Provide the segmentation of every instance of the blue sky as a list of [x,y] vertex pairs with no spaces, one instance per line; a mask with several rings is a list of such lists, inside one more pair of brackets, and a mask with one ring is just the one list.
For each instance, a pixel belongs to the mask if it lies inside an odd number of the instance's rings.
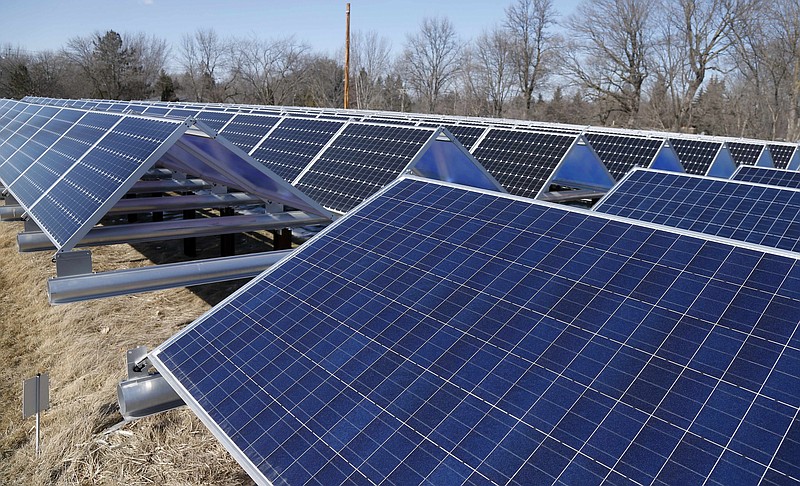
[[[176,50],[182,35],[191,33],[200,28],[213,28],[223,36],[278,38],[294,35],[298,40],[306,42],[315,50],[333,55],[344,43],[345,0],[215,0],[0,0],[0,45],[10,45],[34,52],[60,48],[72,37],[89,35],[96,31],[114,30],[123,33],[143,32],[163,38]],[[449,17],[461,37],[469,39],[502,20],[505,8],[512,0],[491,1],[455,0],[351,0],[351,30],[375,30],[390,40],[395,51],[401,50],[407,33],[414,33],[424,17],[440,15]],[[557,9],[564,14],[571,12],[580,0],[554,0]]]

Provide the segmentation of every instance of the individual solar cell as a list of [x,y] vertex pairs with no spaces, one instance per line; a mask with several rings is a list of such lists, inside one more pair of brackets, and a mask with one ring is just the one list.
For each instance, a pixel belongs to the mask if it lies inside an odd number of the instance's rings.
[[342,132],[295,184],[297,188],[325,207],[342,213],[346,212],[399,176],[435,131],[408,127],[359,124],[350,124]]
[[800,189],[800,172],[790,170],[786,170],[758,167],[741,167],[736,171],[732,177],[733,180],[743,181],[790,188]]
[[241,114],[237,114],[219,133],[226,139],[247,153],[249,153],[277,122],[280,118],[272,116]]
[[684,168],[686,173],[697,175],[705,175],[711,166],[720,149],[720,142],[697,140],[671,138],[670,142]]
[[800,293],[798,260],[662,230],[583,211],[407,178],[348,215],[153,352],[154,364],[258,482],[278,484],[640,484],[757,483],[762,476],[798,480],[796,461],[800,391],[796,307]]
[[30,210],[43,230],[50,235],[60,248],[85,224],[90,221],[101,206],[127,181],[137,172],[159,146],[182,126],[179,122],[153,120],[141,118],[126,117],[105,136],[74,166],[65,173]]
[[9,188],[21,204],[28,208],[95,143],[120,119],[121,115],[92,112],[88,112],[75,124],[54,144],[50,147],[11,184]]
[[760,144],[741,142],[735,142],[729,141],[727,145],[734,161],[737,166],[743,165],[750,166],[754,166],[758,160],[764,148],[764,146]]
[[512,194],[532,198],[537,195],[574,142],[576,137],[550,133],[528,132],[492,128],[478,146],[472,149],[472,154],[501,185]]
[[793,251],[800,251],[800,191],[782,188],[671,173],[637,170],[618,184],[593,208],[597,211],[665,225],[677,228]]
[[775,167],[779,169],[786,169],[794,154],[797,146],[795,146],[776,144],[770,144],[768,145]]
[[265,139],[251,155],[285,180],[292,182],[342,126],[344,122],[339,122],[309,119],[285,118],[271,133],[269,137]]
[[68,109],[62,109],[40,130],[6,161],[0,164],[0,179],[8,186],[15,180],[54,143],[78,121],[84,112]]
[[649,167],[663,144],[663,140],[634,137],[629,137],[618,135],[594,133],[588,132],[585,137],[615,180],[620,180],[632,167]]

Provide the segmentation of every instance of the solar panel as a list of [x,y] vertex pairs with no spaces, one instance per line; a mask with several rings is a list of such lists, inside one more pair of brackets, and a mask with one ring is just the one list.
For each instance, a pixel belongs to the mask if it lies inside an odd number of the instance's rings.
[[779,169],[786,169],[794,154],[797,146],[774,144],[769,144],[768,147],[772,157],[775,167]]
[[470,150],[481,136],[487,129],[487,127],[479,127],[460,125],[446,124],[442,124],[439,126],[444,126],[449,132],[453,134],[460,143],[468,150]]
[[593,209],[601,212],[737,240],[793,251],[800,251],[800,191],[710,178],[644,170],[636,170],[613,188]]
[[732,142],[732,141],[727,144],[733,158],[737,166],[741,165],[752,166],[756,165],[765,146],[759,144],[740,142]]
[[8,186],[22,174],[36,160],[83,116],[84,112],[70,109],[61,109],[51,120],[46,123],[42,129],[37,132],[8,159],[0,164],[0,179]]
[[663,144],[663,140],[632,137],[617,135],[594,133],[586,133],[586,137],[590,144],[613,177],[618,180],[631,169],[636,166],[643,167],[649,167]]
[[800,189],[800,172],[790,170],[786,170],[756,167],[740,167],[732,177],[733,180],[744,181],[777,186]]
[[59,108],[53,107],[42,107],[33,115],[10,136],[6,138],[5,142],[0,143],[0,163],[6,160],[14,153],[41,128],[48,121],[58,112]]
[[208,111],[202,111],[197,114],[195,118],[213,130],[219,132],[223,126],[231,120],[235,114],[231,113]]
[[121,119],[121,115],[92,112],[86,112],[79,121],[75,124],[45,152],[28,167],[9,187],[11,191],[24,207],[29,207],[63,174],[98,141],[105,132]]
[[64,173],[62,177],[44,193],[43,197],[29,209],[31,216],[35,218],[41,229],[50,235],[59,248],[68,244],[73,237],[87,222],[92,220],[96,213],[112,195],[121,191],[122,185],[143,170],[142,166],[169,137],[184,125],[178,122],[126,117],[115,126],[75,165]]
[[800,445],[800,380],[796,309],[800,295],[800,271],[796,259],[737,247],[586,212],[407,178],[348,215],[153,352],[153,363],[258,482],[298,484],[600,484],[737,484],[800,479],[795,459]]
[[343,122],[338,122],[310,119],[285,118],[256,149],[251,155],[285,180],[289,182],[293,181],[343,125]]
[[491,129],[477,147],[473,147],[472,154],[502,186],[512,194],[533,198],[537,195],[576,139],[572,136],[549,133],[527,132],[502,129]]
[[232,143],[247,153],[251,151],[268,132],[272,127],[280,118],[272,116],[259,115],[237,114],[219,133]]
[[700,140],[681,139],[671,138],[670,142],[686,172],[690,174],[703,175],[707,173],[720,149],[720,143]]
[[310,167],[294,184],[297,188],[325,207],[343,213],[348,211],[399,176],[433,134],[435,130],[408,127],[360,124],[349,124],[333,141]]

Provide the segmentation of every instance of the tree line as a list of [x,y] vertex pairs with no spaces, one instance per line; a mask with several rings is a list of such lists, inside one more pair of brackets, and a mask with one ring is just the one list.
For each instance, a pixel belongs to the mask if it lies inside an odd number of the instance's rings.
[[[571,15],[559,17],[552,0],[514,0],[504,8],[503,20],[469,39],[461,36],[447,17],[424,18],[415,32],[408,33],[402,46],[395,50],[388,40],[374,31],[356,31],[351,38],[351,108],[518,118],[567,123],[659,129],[770,139],[800,140],[800,0],[583,0]],[[308,44],[296,38],[221,37],[212,27],[184,35],[178,46],[170,46],[162,39],[142,33],[124,34],[110,31],[75,37],[56,50],[28,54],[22,47],[5,46],[0,53],[0,96],[18,98],[28,95],[71,98],[144,99],[330,107],[342,107],[344,79],[343,53],[332,56],[313,51]]]

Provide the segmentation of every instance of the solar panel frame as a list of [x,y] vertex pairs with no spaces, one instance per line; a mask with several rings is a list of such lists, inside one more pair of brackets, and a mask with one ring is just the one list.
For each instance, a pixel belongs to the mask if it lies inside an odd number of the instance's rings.
[[[697,291],[700,295],[678,305],[682,298],[660,292],[654,297],[647,289],[638,287],[639,279],[623,284],[623,279],[650,272],[677,272],[678,278],[686,278],[687,282],[714,282],[715,290],[742,292],[743,300],[737,303],[744,304],[753,291],[773,296],[773,302],[795,301],[800,297],[800,288],[797,287],[798,265],[796,255],[779,251],[760,251],[738,247],[724,240],[690,233],[666,231],[658,225],[635,223],[623,218],[604,216],[594,219],[586,211],[555,207],[511,197],[498,198],[501,204],[476,205],[476,209],[469,211],[473,215],[477,208],[485,208],[485,215],[503,215],[501,221],[495,221],[498,228],[512,223],[526,227],[527,218],[513,223],[515,219],[524,213],[517,211],[502,212],[517,201],[542,208],[543,225],[554,239],[571,242],[588,241],[598,248],[609,248],[631,263],[628,272],[617,271],[614,278],[619,292],[629,288],[631,294],[620,294],[620,302],[615,301],[606,312],[617,312],[623,301],[633,303],[638,296],[645,298],[649,295],[647,306],[655,306],[657,302],[659,311],[649,316],[645,307],[627,309],[627,325],[633,325],[633,331],[623,331],[622,328],[604,329],[607,323],[600,323],[586,314],[587,321],[582,324],[610,332],[616,347],[604,351],[602,361],[593,364],[590,359],[579,368],[586,374],[577,373],[578,367],[571,369],[577,358],[569,351],[600,343],[593,341],[599,331],[591,331],[583,337],[580,333],[558,333],[557,330],[548,339],[530,333],[532,339],[544,339],[547,342],[560,342],[560,347],[550,350],[548,347],[539,356],[550,356],[542,361],[542,369],[534,367],[528,370],[539,370],[529,376],[524,375],[526,386],[535,387],[536,391],[530,394],[543,396],[544,393],[553,393],[542,403],[539,413],[543,417],[548,416],[544,412],[551,409],[556,423],[541,422],[526,431],[521,437],[518,430],[510,442],[506,430],[511,434],[515,429],[502,418],[513,418],[533,408],[514,409],[509,415],[507,411],[490,415],[490,407],[483,420],[477,422],[479,433],[461,447],[458,460],[446,462],[436,449],[424,448],[423,453],[436,457],[439,464],[449,467],[450,476],[432,476],[428,478],[432,483],[446,482],[450,484],[490,478],[465,475],[464,468],[472,467],[461,460],[463,456],[469,462],[477,461],[481,456],[490,459],[483,471],[490,470],[489,466],[500,467],[503,470],[492,470],[497,478],[504,474],[511,474],[504,480],[536,483],[545,479],[541,474],[550,470],[560,474],[546,478],[551,483],[559,479],[568,484],[584,484],[592,478],[591,482],[598,483],[604,479],[611,482],[635,480],[637,483],[648,483],[658,479],[665,480],[668,474],[677,474],[676,468],[684,467],[684,471],[692,471],[692,464],[702,466],[702,458],[697,456],[703,449],[695,448],[705,442],[705,448],[714,445],[711,440],[721,445],[716,447],[717,456],[695,477],[694,482],[716,473],[724,476],[716,478],[725,484],[748,471],[735,471],[734,468],[743,464],[737,457],[752,461],[743,465],[756,464],[766,474],[779,474],[795,470],[785,463],[792,453],[781,448],[782,430],[800,431],[800,423],[796,420],[799,404],[796,385],[793,394],[781,391],[786,382],[772,381],[772,369],[767,370],[767,375],[762,370],[769,359],[777,361],[775,344],[781,353],[792,350],[792,360],[800,357],[794,345],[789,346],[790,342],[797,343],[797,322],[789,319],[789,332],[781,332],[768,338],[777,341],[770,347],[768,360],[758,359],[757,362],[750,362],[761,351],[756,345],[762,342],[752,336],[766,336],[757,323],[747,332],[747,326],[734,332],[738,344],[729,361],[715,362],[719,359],[713,355],[697,356],[697,349],[685,343],[704,341],[704,334],[715,346],[730,346],[730,334],[724,329],[702,323],[702,319],[710,319],[711,315],[695,318],[700,320],[692,320],[688,317],[699,315],[704,304],[711,305],[715,296],[713,292]],[[316,350],[315,345],[326,339],[337,339],[325,347],[325,353],[336,350],[337,344],[342,342],[336,335],[320,335],[314,331],[315,327],[284,328],[276,320],[303,322],[307,310],[295,305],[293,315],[283,313],[292,305],[282,309],[280,314],[273,314],[262,330],[271,329],[278,333],[281,328],[285,333],[279,335],[282,340],[277,347],[259,348],[259,340],[255,348],[248,348],[248,343],[254,342],[258,335],[244,334],[249,324],[237,320],[251,314],[254,318],[266,317],[268,310],[259,308],[254,299],[264,288],[258,288],[258,284],[271,285],[265,295],[268,300],[274,297],[276,306],[284,302],[279,296],[283,290],[292,293],[300,288],[294,286],[279,286],[283,266],[312,270],[321,260],[312,258],[317,249],[313,244],[300,248],[296,254],[280,263],[244,287],[187,328],[175,335],[150,354],[153,363],[202,420],[259,483],[266,484],[268,474],[272,475],[269,479],[286,479],[278,476],[290,472],[297,475],[292,477],[303,483],[303,478],[322,478],[333,483],[343,482],[346,479],[363,481],[367,477],[337,476],[335,469],[321,469],[324,466],[316,459],[318,450],[312,447],[307,448],[311,453],[302,457],[308,467],[313,471],[299,471],[294,463],[285,470],[279,469],[286,463],[283,458],[300,458],[301,453],[291,453],[293,447],[302,450],[306,442],[310,446],[314,444],[315,436],[291,436],[291,432],[282,433],[288,422],[297,420],[308,424],[308,429],[302,430],[311,434],[311,429],[319,430],[318,423],[305,419],[305,412],[300,409],[285,409],[290,413],[275,416],[268,403],[260,401],[264,398],[253,396],[244,385],[251,378],[237,376],[248,372],[252,376],[274,372],[283,377],[280,384],[257,385],[270,388],[277,387],[288,404],[319,394],[321,400],[328,393],[324,391],[328,386],[322,376],[319,377],[307,368],[298,368],[294,361],[267,362],[270,364],[262,370],[247,361],[253,353],[266,353],[271,358],[282,355],[284,349],[293,349],[292,354],[301,354],[301,359],[310,359],[309,356],[320,361],[327,358],[333,369],[342,370],[349,364],[336,354],[319,354],[323,349]],[[419,383],[423,387],[414,390],[423,394],[422,399],[430,395],[438,398],[434,403],[445,403],[440,410],[413,403],[413,396],[410,397],[409,410],[419,407],[408,419],[398,417],[426,438],[434,431],[419,428],[429,423],[439,423],[438,414],[455,416],[455,419],[474,423],[473,420],[481,420],[481,414],[476,419],[466,414],[481,403],[469,400],[470,408],[461,406],[470,397],[461,398],[463,394],[437,394],[437,382],[423,379]],[[386,375],[391,376],[392,370],[406,370],[390,361],[388,370],[377,375],[358,375],[360,368],[367,367],[367,370],[382,369],[370,366],[388,355],[374,355],[368,345],[374,341],[391,348],[392,343],[401,341],[403,335],[393,338],[391,334],[381,334],[380,329],[388,329],[384,323],[397,327],[401,322],[396,315],[384,315],[373,331],[365,325],[363,331],[378,334],[346,351],[360,361],[351,373],[356,387],[361,391],[367,383],[373,383],[367,390],[376,390]],[[213,389],[216,403],[229,416],[235,409],[229,408],[241,399],[241,407],[248,399],[255,401],[248,409],[264,410],[257,418],[268,425],[268,432],[263,435],[257,421],[248,423],[247,436],[231,437],[237,426],[231,422],[215,423],[208,411],[194,399],[188,388],[199,391]],[[363,308],[370,315],[379,313],[379,302],[366,301],[356,305],[355,309],[329,309],[324,302],[333,293],[342,292],[346,295],[354,290],[346,281],[343,288],[314,287],[316,298],[307,305],[336,319],[346,319],[349,314]],[[570,247],[560,248],[558,244],[550,245],[550,254],[539,262],[550,261],[545,266],[555,273],[551,280],[563,276],[577,281],[589,280],[584,266],[565,267],[562,261],[570,261]],[[522,448],[523,444],[518,442],[532,435],[537,443],[533,453],[509,458],[513,466],[523,460],[523,468],[506,472],[501,459],[491,455],[491,448],[501,442],[507,447],[513,443]],[[587,304],[586,297],[580,297],[581,289],[574,285],[564,289],[569,298],[560,298],[561,295],[551,295],[552,304],[541,303],[543,312],[568,313],[570,308]],[[205,356],[198,354],[193,357],[176,350],[171,358],[165,350],[191,334],[197,327],[209,322],[209,336],[195,336]],[[417,213],[427,205],[436,204],[438,208],[452,204],[451,218],[473,201],[458,202],[463,195],[422,194],[417,200]],[[400,296],[387,300],[402,302],[408,306],[420,301],[404,293],[403,286],[409,287],[400,279],[400,275],[372,275],[372,279],[382,279],[375,288],[390,288]],[[448,370],[461,370],[463,360],[458,360],[455,351],[448,355],[454,361],[440,360],[443,355],[440,351],[429,357],[431,364],[423,365],[425,371],[442,374]],[[498,393],[517,382],[513,378],[517,372],[506,367],[494,367],[492,375],[496,380],[486,384],[486,389],[494,389]],[[393,211],[391,203],[377,204],[371,211],[364,210],[366,217],[375,218],[377,221],[397,221],[396,218],[408,217],[403,211]],[[407,452],[397,453],[409,463],[399,472],[411,475],[417,465],[422,471],[432,470],[418,459],[424,459]],[[414,354],[418,361],[428,356],[422,350],[426,344],[436,344],[432,337],[425,340],[429,332],[418,337],[421,341],[414,345],[408,341],[408,355]],[[381,458],[363,466],[371,475],[370,479],[378,483],[382,478],[392,483],[391,471],[380,473]],[[281,462],[261,471],[246,453],[233,442],[240,439],[255,448],[249,452],[260,463],[265,459]],[[470,241],[470,250],[496,252],[511,241],[500,241],[500,246],[488,246],[483,234]],[[361,445],[368,447],[367,455],[377,452],[376,449],[385,448],[393,450],[410,439],[401,435],[400,442],[385,443],[380,440]],[[343,424],[356,429],[345,437],[355,437],[361,430],[366,430],[365,424],[382,415],[367,411],[363,421],[346,422]],[[167,360],[186,360],[187,368],[180,371],[181,378],[187,381],[186,388],[162,360],[165,355]],[[308,372],[306,385],[317,384],[315,389],[292,386],[293,375]],[[335,238],[342,234],[333,232],[349,218],[357,218],[352,212],[324,231],[317,238],[333,233]],[[443,308],[436,314],[427,310],[421,317],[414,316],[423,322],[437,320],[436,316],[450,315]],[[202,366],[217,367],[221,381],[203,377]],[[370,429],[371,435],[387,427],[387,422],[399,418],[389,414],[375,424],[379,429]],[[452,270],[449,277],[454,282],[453,291],[459,290],[457,284],[467,277]],[[773,451],[764,453],[753,449],[750,440],[764,440],[764,448]],[[754,376],[760,376],[766,386],[749,381],[750,368],[758,368]],[[352,233],[339,243],[359,245],[361,239],[353,238],[353,228],[347,228]],[[343,261],[331,270],[334,274],[344,271],[353,262]],[[278,453],[267,457],[272,446],[280,446],[283,441],[292,437],[285,449],[275,449]],[[716,412],[714,407],[735,407],[731,411],[740,413],[731,420],[725,413],[729,408]],[[743,272],[740,261],[754,262],[756,270]],[[494,297],[514,298],[500,289],[488,290]],[[460,345],[468,357],[477,351],[465,341]],[[592,391],[587,398],[591,409],[577,407],[589,389]],[[450,329],[452,332],[478,332],[477,328],[460,329],[455,322]],[[659,329],[658,321],[665,318],[669,322],[676,322],[676,326]],[[470,310],[488,316],[487,311],[479,302]],[[462,390],[469,382],[466,376],[457,377]],[[607,234],[596,234],[598,224],[605,224]],[[498,336],[488,329],[482,335],[485,340]],[[403,248],[413,250],[416,245],[424,242],[424,237]],[[769,271],[771,268],[780,268],[774,272],[790,279],[778,279]],[[671,312],[680,314],[685,306],[690,311],[682,317],[670,315]],[[315,471],[327,471],[331,476],[311,476]],[[660,285],[668,285],[675,275],[665,275],[666,279]],[[232,319],[233,324],[218,321],[215,324],[213,318]],[[383,457],[390,465],[397,463],[398,458]],[[433,222],[424,232],[436,231],[437,223]],[[299,287],[312,282],[306,278],[297,281]],[[476,370],[479,384],[486,370]],[[589,421],[589,429],[584,431],[580,419]],[[653,458],[660,462],[659,454],[666,454],[661,464],[653,463]],[[206,339],[215,339],[215,335],[224,338],[214,344]],[[339,460],[341,468],[356,467]],[[648,336],[648,333],[667,333],[662,337]],[[770,309],[771,316],[781,312],[777,307]],[[237,394],[230,402],[222,402],[225,397]],[[329,437],[322,447],[330,445],[335,437]],[[524,336],[528,327],[520,328],[517,333]],[[448,348],[432,346],[427,351],[434,351]],[[499,396],[488,402],[492,405],[504,397]],[[499,428],[499,437],[492,433],[494,425]],[[555,378],[545,380],[545,374],[552,372]],[[356,420],[356,416],[347,415],[347,408],[341,415]],[[214,357],[216,351],[233,353]],[[508,342],[510,347],[520,339],[519,336]],[[331,252],[338,252],[335,244],[329,244]],[[591,439],[598,430],[604,437]],[[596,263],[587,261],[590,273]],[[691,404],[694,410],[685,411],[682,407]],[[525,353],[523,348],[513,348],[515,353]],[[312,410],[318,405],[303,401]],[[652,277],[648,281],[651,285],[660,280]],[[437,238],[447,239],[447,234],[436,234]],[[620,240],[619,235],[628,234],[628,240]],[[419,215],[421,224],[429,214]],[[450,428],[458,426],[458,422],[448,422]],[[410,222],[406,219],[396,224],[402,226]],[[459,262],[452,262],[447,268],[457,267]],[[639,324],[645,316],[648,327]],[[448,443],[447,448],[456,447],[459,443]],[[779,459],[773,467],[770,457]],[[453,437],[460,437],[461,431],[453,432]],[[448,186],[447,184],[427,183],[434,186]],[[533,420],[533,416],[524,415],[524,420]],[[558,458],[560,453],[568,453],[568,457]],[[354,326],[359,319],[342,327]],[[509,397],[503,408],[514,401]],[[491,287],[480,286],[479,293]],[[357,354],[362,346],[368,352]],[[575,250],[584,251],[579,242]],[[743,423],[744,427],[740,432],[736,426]],[[258,446],[266,450],[256,454]],[[488,267],[483,270],[496,276]],[[780,369],[785,370],[787,365],[784,361]],[[655,386],[652,389],[642,389],[643,386]],[[321,402],[326,407],[334,402]],[[408,261],[418,262],[412,255]],[[335,325],[329,332],[337,333]],[[788,380],[796,384],[797,377]],[[235,420],[247,420],[247,415]],[[463,434],[469,438],[469,428]],[[547,468],[538,472],[532,468]],[[424,474],[416,482],[422,483]],[[402,197],[394,192],[391,197]],[[377,238],[388,238],[388,233]],[[304,262],[301,257],[309,253]],[[325,253],[321,259],[333,254]],[[529,450],[533,444],[523,446]],[[226,370],[231,369],[236,378]],[[240,360],[235,353],[241,352]],[[583,440],[590,431],[589,439]],[[275,277],[271,282],[266,277]],[[765,427],[760,431],[755,426]],[[724,426],[724,431],[715,429]],[[444,437],[439,433],[434,438]],[[412,441],[411,450],[416,450]],[[241,414],[247,413],[243,407]],[[269,429],[273,425],[280,428]],[[359,229],[366,230],[362,224]],[[497,343],[504,341],[499,337]],[[355,413],[361,413],[360,407]],[[764,426],[772,422],[773,426]]]

